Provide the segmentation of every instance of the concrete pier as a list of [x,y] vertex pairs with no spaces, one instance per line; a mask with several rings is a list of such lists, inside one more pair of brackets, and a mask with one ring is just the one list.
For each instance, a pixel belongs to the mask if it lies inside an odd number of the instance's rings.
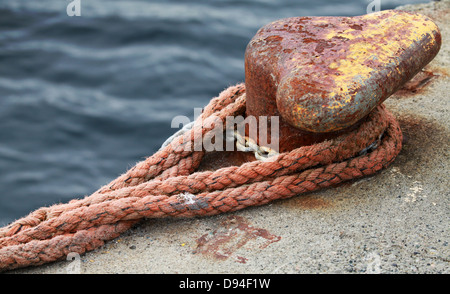
[[64,261],[8,272],[33,274],[48,273],[168,273],[191,274],[228,273],[232,274],[247,273],[408,273],[450,273],[450,231],[450,156],[449,152],[450,138],[450,0],[404,6],[397,9],[417,12],[431,17],[440,28],[442,35],[442,46],[438,56],[402,89],[385,101],[385,105],[399,119],[404,135],[403,150],[391,166],[374,176],[351,182],[338,187],[236,212],[206,218],[146,220],[120,237],[107,243],[102,247],[70,261]]

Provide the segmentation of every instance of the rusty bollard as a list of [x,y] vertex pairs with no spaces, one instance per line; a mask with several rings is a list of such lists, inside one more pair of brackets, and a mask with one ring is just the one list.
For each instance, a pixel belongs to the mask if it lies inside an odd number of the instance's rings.
[[280,116],[280,153],[335,137],[356,127],[373,109],[401,87],[433,59],[440,49],[441,36],[438,28],[431,19],[423,15],[395,10],[388,10],[361,16],[351,17],[296,17],[278,20],[261,28],[248,44],[245,54],[246,114],[254,116]]

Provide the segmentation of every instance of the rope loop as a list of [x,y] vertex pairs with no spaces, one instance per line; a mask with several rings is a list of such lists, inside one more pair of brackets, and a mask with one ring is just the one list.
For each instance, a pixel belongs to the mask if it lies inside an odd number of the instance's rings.
[[[258,159],[238,166],[231,166],[209,171],[197,171],[206,150],[196,151],[185,147],[198,139],[204,138],[212,128],[194,122],[170,137],[156,153],[137,164],[125,173],[87,197],[39,209],[5,227],[0,228],[0,271],[41,264],[62,259],[72,252],[80,254],[99,247],[109,240],[117,237],[144,218],[183,217],[206,216],[243,209],[249,206],[263,205],[277,199],[283,199],[329,187],[346,181],[371,175],[390,165],[401,150],[402,134],[398,123],[384,106],[379,106],[371,112],[366,120],[355,130],[338,138],[309,146],[305,146],[280,154],[271,149],[261,146],[236,132],[229,139],[235,140],[241,151],[254,152]],[[224,123],[226,117],[245,114],[245,84],[239,84],[226,89],[206,106],[198,119],[207,119],[213,116]]]

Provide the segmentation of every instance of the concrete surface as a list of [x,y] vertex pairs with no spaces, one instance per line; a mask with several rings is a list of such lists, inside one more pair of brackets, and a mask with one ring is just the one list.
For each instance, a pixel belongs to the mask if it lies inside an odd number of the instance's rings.
[[391,167],[372,177],[348,183],[338,187],[232,213],[207,218],[146,220],[135,228],[100,248],[71,261],[63,261],[37,267],[17,270],[9,273],[65,273],[69,272],[94,273],[262,273],[450,273],[449,260],[449,185],[449,147],[450,132],[449,100],[450,0],[425,4],[401,7],[406,10],[413,10],[431,16],[441,28],[443,45],[437,58],[403,89],[385,102],[388,108],[395,113],[401,123],[405,138],[403,150]]

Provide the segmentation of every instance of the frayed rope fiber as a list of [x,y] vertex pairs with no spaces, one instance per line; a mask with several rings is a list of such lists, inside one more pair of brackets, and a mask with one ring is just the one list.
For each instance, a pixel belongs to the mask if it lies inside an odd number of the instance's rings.
[[[231,166],[212,171],[195,172],[206,151],[190,151],[184,145],[194,142],[195,136],[205,136],[213,124],[207,124],[208,118],[221,119],[224,123],[227,116],[243,115],[245,111],[245,87],[243,83],[225,89],[219,96],[211,100],[197,120],[202,120],[205,124],[195,124],[183,134],[175,138],[167,145],[91,195],[81,199],[76,199],[66,203],[41,208],[18,220],[0,229],[0,271],[42,264],[62,259],[72,252],[81,254],[99,247],[107,241],[117,237],[144,218],[183,217],[207,216],[239,210],[251,206],[263,205],[272,201],[322,189],[346,181],[371,175],[388,166],[396,157],[401,150],[402,134],[398,123],[383,105],[377,107],[357,129],[340,137],[309,146],[304,146],[276,156],[275,160],[247,162],[239,166]],[[361,152],[382,136],[377,148],[360,156]]]

